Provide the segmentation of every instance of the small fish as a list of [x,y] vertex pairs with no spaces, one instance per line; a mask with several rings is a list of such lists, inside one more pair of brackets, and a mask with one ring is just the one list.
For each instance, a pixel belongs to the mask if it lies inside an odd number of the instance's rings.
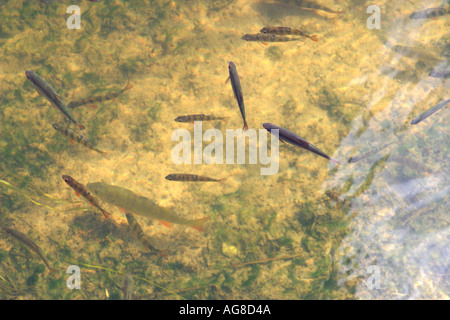
[[264,44],[267,42],[281,42],[296,41],[303,40],[300,38],[295,38],[273,34],[257,33],[259,34],[245,34],[242,38],[243,40],[250,41],[254,41],[259,42]]
[[170,174],[165,177],[166,180],[175,181],[179,181],[200,182],[219,182],[223,184],[223,181],[227,178],[220,179],[216,179],[204,176],[197,175],[193,174]]
[[156,249],[155,249],[151,243],[149,239],[144,233],[141,226],[135,218],[133,214],[129,212],[126,212],[126,217],[132,233],[144,246],[147,251],[160,251]]
[[283,35],[298,35],[309,38],[313,41],[318,42],[317,36],[315,35],[311,36],[302,32],[302,31],[288,27],[265,27],[260,30],[260,33],[268,34]]
[[65,182],[74,190],[77,196],[82,196],[94,207],[98,208],[102,213],[105,218],[107,218],[110,213],[101,208],[98,201],[88,190],[85,186],[81,184],[71,177],[67,175],[63,175],[62,177]]
[[325,193],[328,197],[334,201],[339,203],[343,203],[345,200],[338,192],[331,190],[327,190]]
[[100,102],[102,102],[113,99],[117,97],[123,93],[123,92],[132,88],[134,86],[128,83],[125,88],[117,92],[112,93],[102,96],[96,96],[88,98],[83,99],[78,101],[73,101],[68,104],[69,109],[70,108],[74,108],[88,104],[92,104]]
[[188,219],[178,216],[172,209],[159,206],[149,199],[145,197],[136,194],[130,190],[122,187],[107,184],[100,182],[96,182],[87,184],[87,187],[91,190],[104,201],[119,207],[134,214],[157,220],[168,226],[172,223],[180,224],[189,226],[199,231],[204,231],[205,225],[207,218],[195,219]]
[[353,157],[351,157],[348,161],[348,163],[354,163],[359,162],[359,161],[369,157],[374,154],[375,154],[384,149],[388,147],[394,143],[395,142],[391,142],[389,143],[384,145],[378,148],[375,148],[371,150],[357,156]]
[[442,6],[439,7],[431,8],[421,11],[412,13],[409,17],[411,19],[417,19],[436,18],[450,13],[450,6],[446,7]]
[[57,271],[54,268],[50,267],[50,266],[42,251],[39,247],[33,240],[23,233],[17,230],[7,227],[2,227],[4,231],[10,235],[23,243],[34,252],[39,255],[39,256],[50,271],[51,272]]
[[84,125],[78,123],[70,112],[60,96],[56,92],[47,82],[38,76],[35,72],[31,71],[25,71],[26,75],[33,85],[38,92],[40,94],[46,98],[52,105],[61,111],[68,120],[77,126],[80,130],[85,129]]
[[62,124],[56,123],[52,125],[54,129],[69,138],[69,141],[73,142],[74,141],[81,144],[90,149],[104,155],[107,153],[101,150],[100,150],[92,145],[86,138],[75,131],[69,127]]
[[310,143],[289,130],[285,129],[270,123],[264,123],[263,126],[270,134],[272,130],[278,130],[278,136],[281,141],[286,142],[312,152],[329,160],[335,163],[341,164],[336,160],[332,159],[322,151]]
[[174,119],[174,121],[179,122],[187,122],[204,121],[223,120],[227,119],[229,117],[218,117],[212,114],[208,115],[200,114],[192,114],[194,115],[190,115],[180,116]]
[[417,59],[434,65],[441,62],[443,60],[442,59],[435,56],[434,54],[430,53],[430,50],[426,50],[422,48],[415,47],[411,47],[400,45],[395,45],[390,49],[393,51],[402,55],[403,56],[413,59]]
[[127,273],[124,280],[123,289],[123,300],[132,300],[134,289],[134,283],[133,276],[129,273]]
[[429,76],[437,78],[445,78],[450,76],[450,69],[446,69],[444,70],[434,70],[431,72],[430,72]]
[[229,72],[229,77],[235,97],[238,103],[239,107],[244,123],[243,131],[244,131],[248,130],[248,126],[246,122],[244,102],[242,90],[239,78],[236,67],[234,63],[230,61],[228,66]]
[[442,108],[450,102],[450,98],[439,103],[435,106],[429,109],[418,116],[411,121],[411,125],[417,124],[418,123],[422,121],[436,112],[440,109]]

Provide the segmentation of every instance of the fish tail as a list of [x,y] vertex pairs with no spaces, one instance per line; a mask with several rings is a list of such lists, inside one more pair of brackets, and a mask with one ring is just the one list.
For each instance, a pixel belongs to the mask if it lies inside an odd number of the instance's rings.
[[124,91],[132,89],[134,86],[130,83],[128,82],[125,88],[123,89]]
[[190,225],[192,228],[198,231],[203,232],[205,231],[205,222],[209,219],[206,217],[204,218],[199,219],[192,221],[192,223]]
[[80,130],[83,130],[87,128],[82,124],[78,123],[77,125]]
[[313,35],[309,37],[312,41],[317,42],[319,41],[317,37],[317,35]]
[[244,132],[248,130],[248,126],[245,120],[244,119],[244,123],[243,132]]
[[108,218],[108,216],[112,216],[110,215],[112,214],[102,209],[101,210],[102,213],[105,218]]
[[224,178],[223,178],[217,181],[223,185],[225,185],[225,181],[228,177]]
[[341,165],[341,162],[338,161],[334,159],[330,158],[329,160],[334,163]]

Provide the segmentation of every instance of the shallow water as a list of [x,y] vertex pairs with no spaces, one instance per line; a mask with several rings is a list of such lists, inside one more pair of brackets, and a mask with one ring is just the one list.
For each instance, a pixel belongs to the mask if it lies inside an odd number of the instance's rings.
[[[313,9],[306,1],[108,1],[65,1],[45,3],[35,0],[0,0],[0,223],[24,232],[40,247],[56,272],[48,272],[39,256],[2,231],[0,235],[0,299],[120,299],[127,272],[134,277],[133,299],[449,299],[449,264],[449,116],[448,105],[414,126],[410,120],[448,97],[449,79],[429,77],[431,70],[449,68],[449,14],[435,19],[409,19],[411,13],[440,5],[439,1],[379,1],[381,29],[368,29],[367,1],[309,1],[325,8]],[[178,142],[171,139],[176,129],[185,129],[194,136],[194,125],[173,121],[177,116],[200,113],[228,117],[225,121],[203,122],[202,129],[236,130],[241,135],[242,118],[230,84],[226,83],[229,60],[236,64],[243,92],[248,128],[260,130],[263,123],[270,122],[293,131],[341,163],[337,165],[301,148],[280,143],[278,172],[273,175],[260,175],[264,164],[249,164],[249,154],[244,164],[175,164],[171,152]],[[208,218],[204,233],[178,223],[169,228],[155,220],[137,215],[138,222],[156,249],[166,252],[149,251],[131,234],[123,210],[101,199],[101,206],[113,215],[107,219],[84,199],[77,196],[61,177],[65,173],[84,185],[99,181],[126,188],[187,219]],[[85,137],[108,155],[103,156],[77,143],[72,144],[51,125],[64,120],[62,114],[34,89],[24,72],[31,69],[47,81],[66,102],[118,92],[129,82],[134,87],[113,99],[71,109],[76,119],[86,126]],[[240,39],[245,33],[256,34],[264,26],[291,26],[320,39],[261,44]],[[215,182],[177,182],[164,179],[170,173],[192,173],[225,180],[223,184]],[[81,29],[67,29],[67,7],[76,3],[81,9]],[[79,265],[82,279],[80,290],[67,288],[68,266]],[[348,159],[368,155],[350,164]]]

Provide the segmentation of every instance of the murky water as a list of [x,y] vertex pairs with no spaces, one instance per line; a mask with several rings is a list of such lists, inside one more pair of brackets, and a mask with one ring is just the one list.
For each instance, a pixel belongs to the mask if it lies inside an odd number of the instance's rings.
[[[132,299],[449,299],[449,272],[449,116],[448,105],[414,126],[410,120],[449,97],[449,78],[428,76],[432,70],[448,70],[450,39],[448,14],[432,19],[411,19],[409,14],[441,5],[448,9],[448,1],[380,1],[380,29],[370,27],[367,1],[145,1],[63,1],[46,3],[36,0],[0,0],[0,223],[23,233],[37,245],[55,272],[50,272],[37,252],[3,229],[0,235],[0,299],[122,299],[125,278],[133,277]],[[260,129],[268,121],[298,134],[338,162],[334,163],[313,153],[288,144],[280,143],[277,174],[261,175],[262,162],[251,163],[248,148],[244,163],[214,164],[193,164],[174,164],[172,151],[179,141],[172,141],[172,134],[182,128],[194,137],[194,125],[173,121],[178,115],[211,114],[228,119],[202,122],[202,133],[218,128],[225,138],[227,128],[242,134],[242,118],[228,78],[228,62],[234,61],[240,76],[249,131]],[[96,181],[132,190],[136,197],[124,204],[131,213],[142,196],[185,220],[206,220],[204,232],[181,223],[161,224],[153,213],[135,216],[153,249],[148,249],[133,235],[120,205],[95,193],[102,208],[112,214],[107,219],[83,197],[77,197],[61,175],[69,175],[85,186]],[[103,155],[69,139],[52,127],[55,122],[69,126],[62,113],[37,92],[24,72],[30,69],[51,85],[65,103],[102,96],[70,110],[76,120],[87,128],[82,131],[88,141],[107,154]],[[318,37],[318,43],[305,37],[299,41],[258,43],[241,39],[244,34],[256,34],[266,26],[288,26]],[[168,181],[165,176],[176,173],[188,173],[226,180],[219,182]],[[69,289],[67,267],[79,266],[81,289]],[[75,3],[81,9],[80,29],[68,29],[67,22],[74,13],[66,9]],[[258,130],[258,148],[264,143]],[[208,148],[206,140],[199,147]]]

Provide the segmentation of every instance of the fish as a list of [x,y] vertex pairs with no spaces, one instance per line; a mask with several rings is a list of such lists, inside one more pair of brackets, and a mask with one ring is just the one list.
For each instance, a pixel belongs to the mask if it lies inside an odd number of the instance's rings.
[[194,114],[192,115],[188,115],[180,116],[174,119],[174,121],[179,122],[188,122],[203,121],[222,120],[228,119],[228,117],[218,117],[212,114],[208,115],[200,114]]
[[223,184],[223,181],[227,178],[220,179],[216,179],[205,176],[203,176],[192,174],[170,174],[165,177],[166,180],[175,181],[179,181],[200,182],[219,182]]
[[437,78],[445,78],[450,76],[450,69],[447,69],[443,70],[434,70],[429,73],[429,76]]
[[260,33],[266,34],[285,35],[298,35],[309,38],[313,41],[318,42],[317,36],[315,35],[309,36],[311,35],[306,34],[299,30],[290,28],[291,27],[265,27],[260,30]]
[[280,127],[276,125],[269,123],[264,123],[263,126],[270,134],[272,130],[278,130],[278,137],[281,141],[286,142],[312,152],[333,162],[340,164],[340,162],[331,158],[326,154],[322,151],[304,139],[300,137],[296,134],[286,129]]
[[85,126],[77,122],[62,99],[50,85],[33,71],[26,71],[25,73],[27,77],[31,82],[40,95],[44,96],[52,105],[62,112],[66,119],[67,119],[78,127],[80,130],[85,129]]
[[132,300],[134,289],[134,283],[133,276],[129,273],[127,273],[124,280],[123,289],[123,300]]
[[92,104],[100,102],[102,102],[113,99],[117,97],[123,93],[125,91],[133,88],[133,85],[132,85],[128,83],[122,90],[102,96],[96,96],[79,100],[77,101],[73,101],[68,104],[68,107],[73,109],[74,108],[88,104]]
[[450,102],[450,99],[448,99],[442,101],[435,106],[429,109],[418,116],[411,121],[411,125],[415,125],[424,120],[442,108]]
[[53,128],[65,136],[68,137],[70,142],[76,141],[76,142],[81,144],[90,149],[104,155],[107,153],[93,146],[86,138],[75,131],[69,127],[62,124],[56,123],[52,124]]
[[359,162],[359,161],[369,157],[374,154],[375,154],[384,149],[388,147],[394,143],[395,142],[391,142],[389,143],[384,145],[378,148],[373,148],[373,149],[366,152],[357,156],[356,156],[349,158],[348,163],[354,163]]
[[325,193],[330,199],[336,202],[341,203],[345,202],[345,200],[338,192],[331,190],[327,190]]
[[204,231],[207,218],[193,219],[187,219],[179,216],[170,208],[160,207],[148,198],[136,194],[132,191],[122,187],[107,184],[100,182],[96,182],[92,183],[88,183],[87,187],[95,194],[104,201],[137,215],[158,220],[169,228],[172,223],[189,226],[199,231]]
[[75,191],[76,195],[80,197],[80,195],[84,197],[92,206],[98,208],[102,213],[105,218],[107,218],[111,214],[102,208],[99,204],[99,202],[97,198],[93,196],[87,188],[83,185],[71,177],[67,175],[63,175],[62,177],[65,182]]
[[147,251],[155,251],[160,252],[160,250],[157,250],[151,243],[149,239],[144,233],[141,226],[135,218],[133,214],[129,212],[126,212],[126,217],[132,233],[144,246]]
[[257,34],[246,34],[241,38],[242,40],[259,42],[264,44],[267,42],[282,42],[295,41],[299,41],[303,39],[299,38],[296,38],[284,36],[282,36],[274,34],[259,33]]
[[2,227],[5,232],[23,243],[34,252],[39,255],[39,256],[50,271],[51,272],[55,272],[56,270],[50,266],[42,251],[38,245],[29,237],[25,234],[17,230],[7,227],[2,226],[4,227]]
[[229,77],[235,97],[238,103],[239,107],[244,123],[243,131],[244,131],[248,130],[248,126],[246,122],[245,111],[243,95],[241,86],[238,73],[235,64],[231,61],[230,61],[228,66],[229,72]]
[[428,50],[416,47],[411,47],[400,45],[395,45],[391,47],[391,50],[397,53],[412,59],[416,59],[421,60],[428,63],[434,64],[434,65],[439,63],[442,62],[442,59],[437,57],[433,54],[430,53],[430,50]]
[[413,12],[409,17],[411,19],[421,19],[432,18],[436,18],[440,16],[443,16],[450,13],[450,6],[441,6],[439,7],[429,8],[425,10],[417,12]]

